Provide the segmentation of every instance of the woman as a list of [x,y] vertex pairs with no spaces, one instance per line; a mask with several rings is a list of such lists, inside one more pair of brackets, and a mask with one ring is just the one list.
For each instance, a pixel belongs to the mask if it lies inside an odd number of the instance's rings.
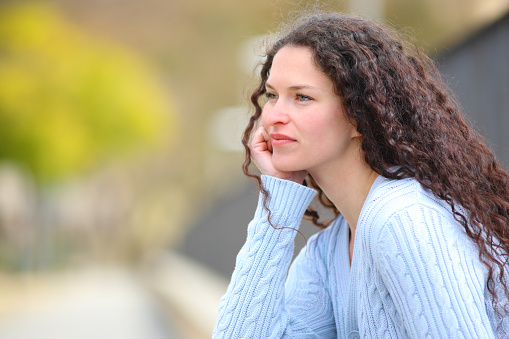
[[[476,133],[466,124],[456,103],[428,58],[410,53],[387,29],[369,21],[333,14],[306,17],[271,46],[261,70],[261,83],[251,96],[255,111],[245,132],[243,141],[247,152],[244,173],[258,179],[261,192],[257,211],[248,228],[247,242],[240,251],[228,291],[221,301],[214,337],[229,338],[424,338],[509,338],[508,288],[509,216],[509,178]],[[335,211],[337,216],[332,223],[310,239],[286,273],[292,257],[294,237],[304,213],[319,225],[318,214],[307,207],[317,191],[321,202]],[[261,178],[247,171],[252,159],[262,174]],[[260,103],[264,94],[267,98],[262,110]]]

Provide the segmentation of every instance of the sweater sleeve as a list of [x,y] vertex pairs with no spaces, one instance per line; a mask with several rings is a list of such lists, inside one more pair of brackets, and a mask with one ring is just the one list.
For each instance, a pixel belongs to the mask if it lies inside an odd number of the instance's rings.
[[[270,200],[268,206],[271,212],[271,220],[274,227],[269,224],[267,212],[263,208],[261,196],[253,219],[248,226],[247,240],[237,256],[236,266],[226,293],[220,302],[217,322],[213,334],[213,338],[280,338],[289,337],[324,338],[320,333],[314,335],[313,322],[317,321],[318,331],[331,331],[330,327],[324,326],[324,319],[316,319],[317,309],[330,308],[325,305],[328,301],[325,289],[319,285],[323,283],[316,268],[312,269],[302,258],[296,260],[288,280],[288,290],[285,294],[285,282],[288,268],[293,255],[294,238],[305,210],[316,193],[314,190],[292,182],[262,175],[263,186],[270,192]],[[313,306],[305,308],[303,303]],[[312,297],[304,302],[305,296]]]
[[376,254],[374,259],[389,295],[385,297],[392,301],[386,304],[386,309],[392,309],[392,316],[402,332],[413,338],[493,338],[494,334],[487,315],[484,298],[485,294],[486,268],[479,262],[478,251],[475,245],[451,215],[445,215],[432,208],[416,204],[393,215],[389,219],[382,227],[378,237]]

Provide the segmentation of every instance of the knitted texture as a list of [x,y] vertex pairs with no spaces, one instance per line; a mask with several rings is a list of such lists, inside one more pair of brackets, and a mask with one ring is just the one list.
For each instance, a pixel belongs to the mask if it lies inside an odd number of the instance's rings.
[[[293,253],[293,241],[303,214],[316,192],[296,183],[262,175],[262,181],[270,193],[271,227],[260,198],[254,218],[249,225],[247,239],[237,258],[236,267],[227,291],[220,303],[218,320],[213,333],[213,338],[347,338],[356,331],[363,338],[509,338],[509,318],[502,319],[493,312],[491,295],[487,291],[487,269],[479,260],[476,246],[453,217],[448,205],[425,190],[413,179],[393,181],[378,177],[371,189],[362,209],[356,231],[355,243],[351,268],[348,251],[349,231],[346,221],[340,216],[326,229],[311,237],[306,248],[301,251],[287,272]],[[509,302],[503,299],[498,302],[502,304]]]

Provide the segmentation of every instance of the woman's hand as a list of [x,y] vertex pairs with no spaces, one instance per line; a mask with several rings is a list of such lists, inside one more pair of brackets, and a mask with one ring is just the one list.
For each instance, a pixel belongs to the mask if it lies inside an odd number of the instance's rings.
[[290,180],[302,184],[307,174],[307,171],[286,172],[278,170],[273,166],[272,157],[273,150],[269,134],[263,126],[259,126],[255,131],[249,146],[251,151],[251,158],[262,174],[276,177],[281,179]]

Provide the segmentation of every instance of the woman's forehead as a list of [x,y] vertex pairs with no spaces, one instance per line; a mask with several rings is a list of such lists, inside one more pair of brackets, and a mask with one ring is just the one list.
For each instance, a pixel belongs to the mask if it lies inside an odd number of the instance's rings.
[[332,81],[327,76],[316,64],[314,60],[314,55],[311,49],[307,47],[297,46],[285,46],[277,52],[274,58],[267,82],[266,86],[274,88],[281,87],[297,89],[296,88],[320,89],[333,87]]

